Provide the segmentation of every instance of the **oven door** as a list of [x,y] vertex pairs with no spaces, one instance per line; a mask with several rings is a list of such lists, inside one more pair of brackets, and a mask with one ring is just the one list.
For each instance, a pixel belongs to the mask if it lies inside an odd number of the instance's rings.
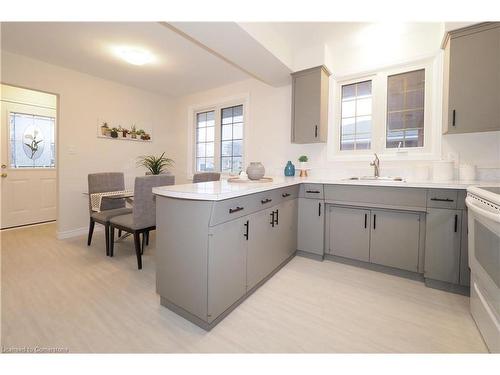
[[467,197],[466,202],[469,209],[468,221],[469,237],[469,263],[471,270],[471,312],[490,351],[500,354],[500,212],[480,204],[475,198]]

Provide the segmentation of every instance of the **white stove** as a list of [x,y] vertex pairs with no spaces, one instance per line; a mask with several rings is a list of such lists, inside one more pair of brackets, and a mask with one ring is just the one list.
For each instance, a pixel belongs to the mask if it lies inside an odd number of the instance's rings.
[[466,203],[469,211],[468,216],[468,231],[469,263],[471,270],[471,294],[470,303],[471,313],[490,351],[496,353],[500,353],[500,186],[474,186],[467,189]]

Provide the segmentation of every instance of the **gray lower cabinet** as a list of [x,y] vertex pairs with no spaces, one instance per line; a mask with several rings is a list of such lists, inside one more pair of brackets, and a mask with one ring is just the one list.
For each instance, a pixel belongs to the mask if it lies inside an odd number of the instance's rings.
[[212,227],[209,234],[208,247],[208,321],[211,322],[238,300],[245,295],[246,291],[247,251],[247,241],[245,237],[247,220],[245,217]]
[[378,264],[415,272],[418,272],[418,262],[420,231],[420,215],[416,213],[398,211],[382,210],[371,210],[372,215],[371,226],[370,253],[370,262]]
[[278,243],[278,259],[280,263],[284,261],[294,254],[297,248],[297,216],[298,206],[297,199],[293,199],[282,203],[276,210],[277,228],[279,240]]
[[462,210],[454,210],[430,208],[427,213],[426,224],[426,235],[425,258],[424,277],[431,279],[455,284],[459,284],[460,278],[460,255],[462,214]]
[[335,206],[330,206],[329,209],[329,254],[369,262],[370,235],[371,219],[370,210]]
[[325,209],[324,205],[324,201],[319,199],[299,198],[298,201],[298,219],[297,242],[297,250],[323,256],[324,252],[324,213]]

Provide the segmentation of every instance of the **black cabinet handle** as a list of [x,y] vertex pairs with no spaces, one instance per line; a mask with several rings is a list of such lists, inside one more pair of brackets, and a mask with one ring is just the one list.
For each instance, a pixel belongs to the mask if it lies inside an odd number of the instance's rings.
[[321,193],[319,192],[321,191],[313,190],[306,190],[306,193],[317,194]]
[[455,108],[452,112],[452,126],[455,126],[456,124],[456,112]]
[[275,220],[274,216],[275,212],[273,210],[270,215],[271,216],[271,220],[270,223],[273,228],[275,224]]
[[366,230],[367,226],[367,213],[365,213],[364,218],[364,227]]
[[456,213],[455,217],[454,226],[454,232],[456,233],[458,229],[458,216]]
[[263,200],[261,200],[261,204],[265,204],[270,202],[273,200],[271,199],[267,198]]
[[237,207],[235,208],[230,208],[229,211],[230,214],[240,211],[244,209],[243,207]]
[[452,202],[454,201],[453,199],[445,198],[446,199],[440,198],[432,198],[429,200],[434,201],[448,202]]
[[246,227],[244,236],[247,241],[248,241],[249,235],[249,221],[248,219],[244,225]]
[[321,216],[321,201],[318,206],[318,216]]
[[288,197],[292,194],[287,193],[283,193],[282,196],[284,198]]
[[279,211],[278,209],[274,212],[276,213],[275,218],[275,224],[278,225],[279,225]]
[[319,126],[315,125],[315,138],[319,137],[318,136],[318,127]]
[[376,213],[373,218],[373,228],[375,231],[376,227]]

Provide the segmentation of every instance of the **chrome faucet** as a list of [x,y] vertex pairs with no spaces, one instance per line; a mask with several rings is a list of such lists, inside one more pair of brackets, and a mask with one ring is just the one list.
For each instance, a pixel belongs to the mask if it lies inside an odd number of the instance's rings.
[[375,159],[369,165],[374,167],[374,177],[378,178],[380,175],[380,161],[378,156],[375,152]]

